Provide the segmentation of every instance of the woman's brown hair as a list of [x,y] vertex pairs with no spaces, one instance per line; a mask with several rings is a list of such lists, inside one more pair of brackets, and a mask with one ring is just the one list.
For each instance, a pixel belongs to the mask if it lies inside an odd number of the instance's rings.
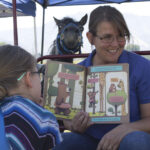
[[90,15],[89,26],[89,32],[90,32],[94,35],[96,35],[97,29],[98,24],[99,24],[104,21],[107,21],[111,23],[116,27],[119,32],[119,34],[126,36],[129,41],[130,39],[130,33],[124,18],[122,14],[115,8],[110,6],[100,6],[98,7],[92,11]]

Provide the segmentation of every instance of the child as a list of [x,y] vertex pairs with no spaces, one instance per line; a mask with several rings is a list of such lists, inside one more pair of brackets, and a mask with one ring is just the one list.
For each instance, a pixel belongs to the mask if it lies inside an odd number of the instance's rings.
[[2,112],[4,117],[5,127],[6,136],[10,145],[11,149],[18,150],[47,150],[53,148],[56,144],[60,143],[62,139],[59,131],[59,127],[56,120],[55,116],[50,112],[45,109],[41,106],[40,106],[42,98],[41,97],[41,86],[39,73],[36,67],[36,61],[34,57],[29,53],[23,49],[17,46],[5,45],[0,47],[0,104],[0,108]]

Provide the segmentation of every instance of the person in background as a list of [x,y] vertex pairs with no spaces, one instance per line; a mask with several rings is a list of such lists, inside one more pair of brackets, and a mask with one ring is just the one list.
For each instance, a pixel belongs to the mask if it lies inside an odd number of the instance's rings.
[[125,63],[129,63],[129,80],[130,84],[129,88],[130,106],[130,122],[123,124],[94,124],[92,123],[88,124],[89,119],[89,115],[85,112],[81,112],[77,114],[71,122],[64,122],[65,126],[73,132],[69,133],[64,133],[63,136],[64,141],[53,149],[58,150],[120,150],[150,150],[150,86],[150,61],[141,56],[131,52],[124,50],[125,44],[130,38],[130,33],[126,23],[123,16],[116,8],[109,6],[100,6],[93,10],[90,15],[89,26],[89,30],[87,33],[87,37],[91,45],[93,45],[95,48],[89,56],[79,64],[87,67],[92,66],[108,64]]
[[47,150],[51,149],[62,141],[61,135],[59,131],[59,127],[55,117],[52,113],[45,109],[41,105],[43,104],[41,96],[41,85],[39,73],[36,66],[36,59],[29,53],[20,47],[18,46],[5,45],[0,47],[0,104],[0,108],[4,118],[6,136],[11,150]]

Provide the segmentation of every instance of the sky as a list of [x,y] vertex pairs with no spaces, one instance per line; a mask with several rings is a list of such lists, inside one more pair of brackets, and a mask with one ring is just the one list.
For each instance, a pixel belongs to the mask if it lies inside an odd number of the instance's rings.
[[[84,5],[80,5],[78,6],[63,6],[47,7],[45,13],[45,24],[49,22],[51,21],[49,20],[53,20],[53,16],[54,16],[58,19],[60,19],[64,17],[65,16],[72,17],[75,19],[79,20],[79,18],[75,18],[80,16],[75,14],[79,14],[81,15],[80,18],[86,14],[86,13],[90,13],[93,9],[99,6],[100,5],[90,5],[82,6]],[[141,16],[150,16],[150,2],[134,2],[130,3],[114,4],[110,4],[115,7],[123,13],[136,15]],[[8,17],[10,18],[0,18],[0,31],[11,30],[12,32],[12,34],[8,37],[8,41],[6,42],[11,42],[10,44],[14,43],[13,42],[13,21],[12,17]],[[18,28],[28,28],[33,27],[34,23],[33,21],[33,17],[19,17],[18,16],[17,21]],[[36,27],[41,27],[41,31],[42,29],[42,7],[39,5],[37,5],[36,18]],[[4,38],[2,37],[4,36],[0,34],[0,39]],[[40,45],[39,48],[40,50]]]

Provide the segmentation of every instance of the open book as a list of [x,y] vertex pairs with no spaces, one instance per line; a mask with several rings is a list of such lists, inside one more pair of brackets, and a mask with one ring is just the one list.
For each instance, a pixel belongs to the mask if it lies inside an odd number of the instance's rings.
[[49,60],[46,65],[46,68],[44,82],[44,90],[45,108],[53,112],[58,119],[72,119],[76,113],[83,110],[89,113],[92,122],[99,123],[118,123],[129,122],[129,66],[127,63],[98,66],[94,66],[86,68],[86,67],[75,64]]

